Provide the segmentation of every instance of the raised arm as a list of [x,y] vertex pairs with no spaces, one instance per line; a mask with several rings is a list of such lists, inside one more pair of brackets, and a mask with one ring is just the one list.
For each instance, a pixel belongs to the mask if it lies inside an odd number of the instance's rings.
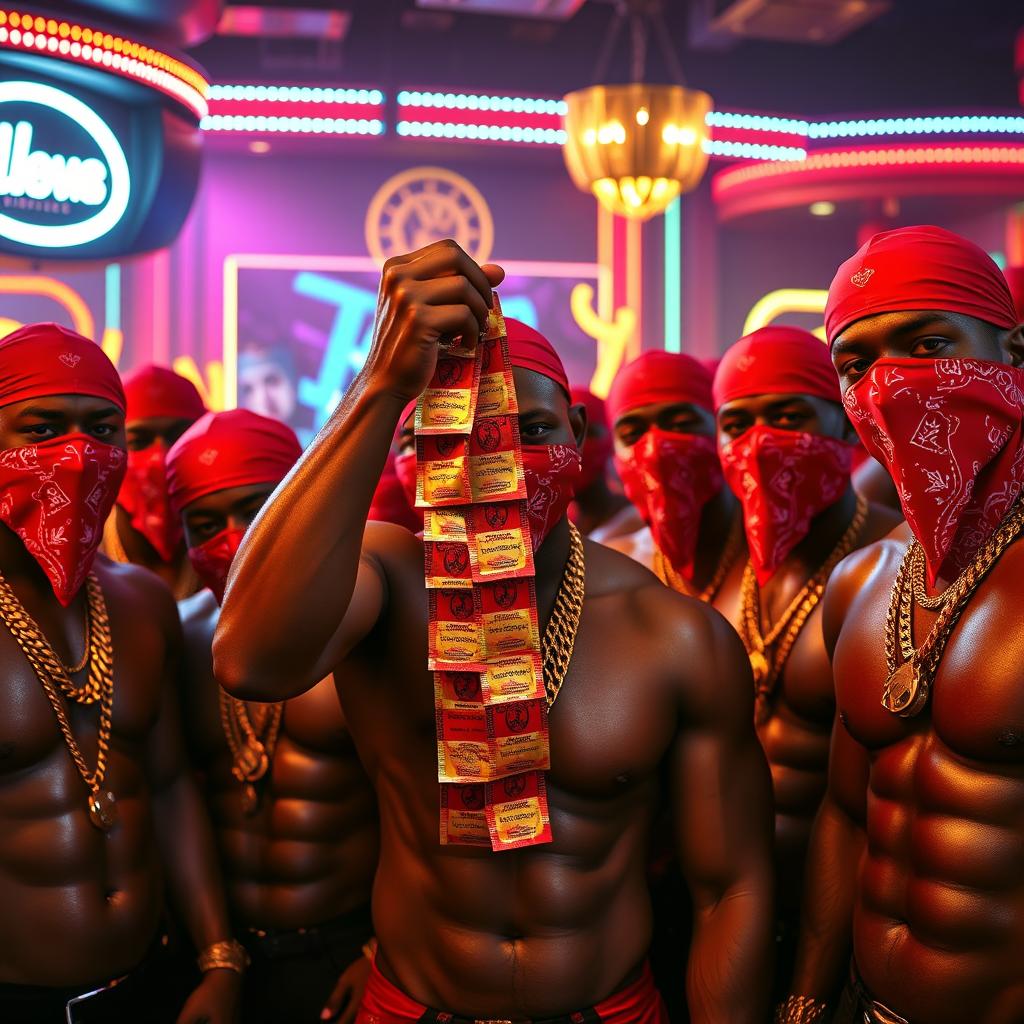
[[[869,760],[866,750],[854,740],[840,720],[839,707],[833,728],[827,792],[818,813],[810,841],[801,917],[800,938],[791,992],[823,1002],[829,1000],[841,986],[849,961],[858,866],[864,849]],[[846,610],[861,581],[860,567],[873,556],[868,548],[844,562],[832,577],[825,595],[823,616],[826,647],[832,657]]]
[[308,690],[332,670],[346,653],[375,625],[387,606],[387,545],[401,543],[386,526],[363,535],[368,512],[402,408],[425,388],[433,373],[441,340],[459,335],[475,341],[492,302],[491,288],[503,278],[499,267],[478,267],[456,243],[446,240],[386,263],[383,271],[372,344],[366,364],[323,429],[253,523],[235,560],[214,643],[214,669],[221,686],[237,697],[278,701]]
[[685,682],[678,737],[672,753],[673,806],[679,855],[695,904],[694,934],[687,973],[687,991],[693,1024],[761,1024],[766,1019],[773,959],[773,888],[772,843],[774,822],[770,773],[753,725],[753,682],[748,661],[738,637],[724,619],[710,609],[702,609],[690,658],[680,663],[693,667]]

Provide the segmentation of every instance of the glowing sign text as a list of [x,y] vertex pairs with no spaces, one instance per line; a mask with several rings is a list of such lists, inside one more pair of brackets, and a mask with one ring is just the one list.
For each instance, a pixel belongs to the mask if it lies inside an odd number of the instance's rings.
[[[0,84],[0,197],[58,203],[73,203],[100,209],[86,219],[66,224],[35,223],[0,211],[0,236],[28,246],[57,249],[84,245],[105,235],[119,223],[127,208],[131,189],[130,174],[123,149],[108,125],[86,104],[60,89],[32,82],[12,81]],[[32,147],[36,125],[22,118],[4,120],[2,106],[6,103],[34,105],[62,116],[74,124],[93,141],[100,157],[54,154]]]

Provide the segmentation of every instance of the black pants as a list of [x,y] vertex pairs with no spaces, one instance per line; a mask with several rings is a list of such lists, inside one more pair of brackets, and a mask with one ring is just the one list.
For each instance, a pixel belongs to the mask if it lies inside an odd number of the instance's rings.
[[61,988],[28,985],[0,984],[0,1021],[4,1024],[138,1024],[173,1024],[187,995],[187,982],[175,953],[168,946],[166,936],[161,934],[148,951],[142,962],[122,979],[105,979],[92,984]]
[[256,932],[251,930],[238,934],[253,959],[244,981],[242,1024],[316,1024],[325,1004],[342,972],[362,955],[362,947],[374,933],[368,905],[349,912],[325,924],[301,930]]

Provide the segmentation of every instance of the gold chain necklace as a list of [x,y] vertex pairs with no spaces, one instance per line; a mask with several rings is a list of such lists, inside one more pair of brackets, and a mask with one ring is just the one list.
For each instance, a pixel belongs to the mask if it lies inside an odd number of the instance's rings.
[[659,547],[655,546],[653,562],[653,570],[663,584],[684,595],[696,598],[706,603],[713,601],[729,571],[735,562],[741,546],[743,536],[742,517],[738,512],[734,518],[714,576],[709,583],[702,591],[698,592],[686,578],[675,569]]
[[[112,793],[103,788],[110,742],[114,686],[112,644],[109,619],[101,586],[93,573],[88,576],[87,583],[90,628],[87,655],[89,663],[89,681],[82,689],[75,687],[64,665],[38,626],[25,609],[8,583],[0,573],[0,615],[38,677],[51,704],[68,751],[89,792],[88,811],[92,825],[107,832],[117,821],[116,801]],[[77,703],[87,705],[99,702],[99,716],[96,769],[91,771],[72,732],[62,694]]]
[[811,613],[820,601],[829,578],[836,565],[852,551],[867,519],[868,503],[858,495],[855,513],[846,531],[818,571],[805,583],[767,634],[762,634],[760,592],[752,562],[747,562],[741,586],[740,636],[747,651],[754,677],[757,721],[762,723],[768,715],[768,703],[799,634]]
[[917,542],[912,543],[903,557],[894,581],[886,621],[885,644],[888,675],[883,691],[881,703],[887,710],[902,717],[912,717],[921,712],[927,703],[934,678],[949,639],[972,594],[1002,555],[1018,538],[1024,529],[1024,503],[1020,503],[1012,510],[972,561],[940,597],[928,599],[940,612],[923,643],[916,649],[913,644],[913,610],[918,588],[913,578],[917,559],[924,556],[917,554]]
[[927,592],[925,578],[926,562],[923,549],[916,540],[911,543],[911,551],[909,552],[914,601],[922,607],[932,611],[941,610],[953,596],[954,588],[948,587],[943,593],[930,597]]
[[243,810],[248,815],[254,814],[260,804],[256,784],[266,776],[273,758],[280,732],[285,704],[280,702],[259,706],[260,710],[251,712],[247,704],[230,696],[219,689],[221,723],[232,757],[232,774],[243,786]]
[[585,588],[585,563],[583,542],[579,530],[570,522],[570,551],[551,615],[542,639],[543,672],[547,703],[550,710],[554,704],[560,692],[573,652],[582,610]]

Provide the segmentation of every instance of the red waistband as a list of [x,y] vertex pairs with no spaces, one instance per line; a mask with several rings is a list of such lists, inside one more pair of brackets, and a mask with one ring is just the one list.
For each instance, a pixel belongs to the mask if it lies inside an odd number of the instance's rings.
[[[660,996],[655,986],[649,965],[645,963],[640,976],[636,981],[592,1007],[602,1024],[669,1024],[668,1017]],[[410,998],[382,975],[374,962],[355,1024],[416,1024],[430,1008]],[[564,1015],[571,1020],[574,1014]]]

